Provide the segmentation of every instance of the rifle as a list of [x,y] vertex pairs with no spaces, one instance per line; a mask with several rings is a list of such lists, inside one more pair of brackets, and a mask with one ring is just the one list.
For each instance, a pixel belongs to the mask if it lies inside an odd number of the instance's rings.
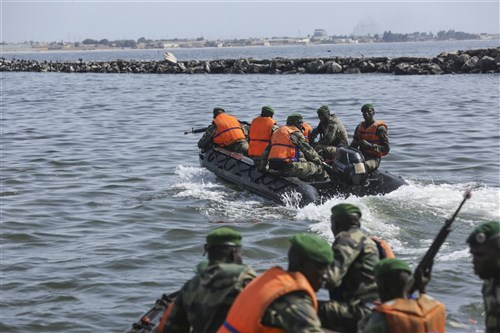
[[451,225],[455,219],[458,213],[467,199],[471,198],[471,191],[469,188],[464,194],[464,198],[455,212],[451,218],[446,219],[445,223],[434,240],[432,244],[426,253],[423,258],[419,263],[414,272],[413,277],[409,283],[409,290],[408,294],[412,294],[416,291],[417,287],[415,282],[417,275],[429,276],[432,268],[434,258],[442,245],[451,231]]
[[179,291],[169,294],[163,294],[160,299],[157,299],[153,307],[140,317],[138,321],[133,323],[129,329],[124,333],[151,333],[156,326],[162,318],[169,305],[174,302],[175,299],[179,293]]
[[196,129],[192,128],[189,132],[189,130],[185,131],[184,132],[185,135],[191,133],[199,133],[204,132],[208,129],[208,125],[207,127]]

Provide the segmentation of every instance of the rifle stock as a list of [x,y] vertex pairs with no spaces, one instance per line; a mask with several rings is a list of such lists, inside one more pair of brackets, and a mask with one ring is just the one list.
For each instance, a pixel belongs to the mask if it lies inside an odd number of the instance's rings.
[[185,136],[186,134],[195,133],[193,134],[198,133],[204,132],[209,128],[207,127],[203,127],[205,128],[200,128],[196,129],[192,128],[189,132],[189,129],[188,131],[184,131]]
[[440,248],[443,244],[451,230],[451,225],[454,221],[458,213],[461,209],[466,200],[471,197],[471,190],[465,190],[464,198],[455,212],[451,218],[446,219],[445,223],[434,240],[432,244],[422,259],[419,263],[414,272],[412,280],[409,287],[409,295],[415,292],[417,288],[415,281],[417,274],[423,274],[423,276],[429,276],[432,268],[433,261]]

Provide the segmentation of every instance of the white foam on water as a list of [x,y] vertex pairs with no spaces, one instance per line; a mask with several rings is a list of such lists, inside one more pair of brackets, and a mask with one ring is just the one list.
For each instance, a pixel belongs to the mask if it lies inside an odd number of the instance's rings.
[[[281,218],[280,210],[276,210],[273,206],[270,207],[265,205],[266,201],[265,199],[248,191],[242,191],[229,187],[227,183],[219,179],[210,171],[204,168],[188,166],[178,165],[174,173],[179,176],[180,181],[171,187],[177,192],[173,197],[185,197],[209,201],[201,210],[204,214],[211,217],[215,216],[222,219],[235,220],[263,220],[270,219],[275,220]],[[285,208],[280,206],[281,210]]]
[[[416,182],[410,182],[410,184],[402,187],[395,191],[383,196],[377,196],[338,198],[333,198],[320,205],[311,204],[299,209],[296,218],[310,221],[310,231],[318,234],[332,242],[334,238],[330,229],[330,210],[332,206],[345,202],[357,205],[362,210],[362,229],[370,235],[380,237],[388,241],[394,251],[404,255],[419,256],[423,255],[433,240],[434,234],[427,239],[418,239],[419,247],[409,246],[408,241],[403,241],[405,235],[411,228],[416,226],[410,223],[429,223],[436,221],[442,223],[453,214],[462,200],[466,189],[472,189],[472,196],[464,205],[459,215],[460,223],[464,223],[472,229],[475,225],[490,220],[498,220],[500,215],[500,189],[468,183],[464,184],[420,184]],[[459,251],[454,251],[436,260],[457,260],[462,259],[467,255]],[[449,246],[445,241],[439,253],[443,253]]]

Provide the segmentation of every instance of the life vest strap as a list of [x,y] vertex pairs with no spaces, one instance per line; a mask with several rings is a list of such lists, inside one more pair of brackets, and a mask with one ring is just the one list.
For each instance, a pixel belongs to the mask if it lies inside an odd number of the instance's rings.
[[241,333],[238,330],[226,321],[224,321],[223,326],[231,333]]
[[215,138],[226,132],[227,132],[231,130],[238,129],[242,129],[239,127],[231,127],[227,129],[222,131],[215,135],[214,134],[214,138]]

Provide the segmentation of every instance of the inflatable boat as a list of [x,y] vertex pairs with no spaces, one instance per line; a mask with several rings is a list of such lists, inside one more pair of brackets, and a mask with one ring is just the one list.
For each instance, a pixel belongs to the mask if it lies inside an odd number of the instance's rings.
[[303,181],[295,177],[285,177],[272,171],[261,171],[257,169],[252,159],[237,153],[231,152],[222,148],[215,147],[200,152],[199,157],[201,166],[211,171],[218,177],[239,186],[244,189],[281,204],[296,203],[301,207],[311,203],[319,204],[330,198],[337,196],[342,196],[346,197],[352,195],[359,196],[387,194],[397,189],[401,186],[407,184],[403,178],[378,169],[371,172],[366,172],[364,166],[364,158],[359,150],[348,147],[339,147],[332,165],[324,163],[324,167],[330,176],[330,180],[324,181]]

